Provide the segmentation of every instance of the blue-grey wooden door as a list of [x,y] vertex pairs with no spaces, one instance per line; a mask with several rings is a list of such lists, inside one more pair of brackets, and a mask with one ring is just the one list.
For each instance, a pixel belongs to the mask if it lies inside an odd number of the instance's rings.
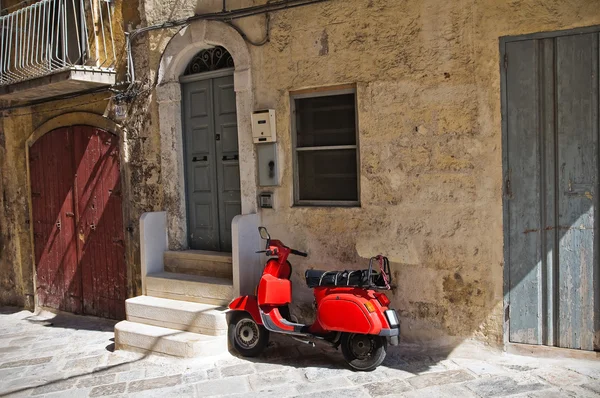
[[241,203],[236,105],[235,94],[232,75],[222,77],[194,81],[182,84],[183,97],[182,102],[184,122],[184,149],[186,176],[186,190],[189,245],[191,249],[231,252],[232,247],[231,224],[233,217],[241,213]]
[[539,344],[586,350],[599,349],[599,306],[598,222],[595,211],[598,205],[598,148],[599,84],[598,80],[599,58],[599,34],[591,32],[536,39],[518,39],[503,41],[503,121],[505,265],[505,302],[507,306],[509,341],[516,343]]

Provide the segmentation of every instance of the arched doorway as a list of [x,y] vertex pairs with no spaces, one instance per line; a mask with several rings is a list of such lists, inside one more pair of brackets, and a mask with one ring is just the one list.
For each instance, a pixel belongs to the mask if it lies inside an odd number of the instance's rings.
[[180,79],[182,94],[182,120],[187,216],[188,243],[191,249],[228,252],[232,251],[232,232],[231,227],[233,218],[242,212],[241,201],[236,94],[234,88],[234,60],[226,49],[220,46],[202,50],[193,57]]
[[38,305],[65,311],[123,320],[125,314],[125,301],[127,297],[125,251],[122,212],[122,199],[119,160],[119,139],[111,133],[94,127],[79,126],[59,127],[43,135],[29,149],[33,238],[34,242]]

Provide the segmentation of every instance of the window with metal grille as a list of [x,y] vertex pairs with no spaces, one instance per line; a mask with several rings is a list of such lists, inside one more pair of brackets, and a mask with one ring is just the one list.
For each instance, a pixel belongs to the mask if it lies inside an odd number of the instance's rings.
[[321,206],[359,206],[359,159],[357,129],[356,98],[355,88],[341,90],[292,94],[292,124],[294,167],[294,196],[296,205]]

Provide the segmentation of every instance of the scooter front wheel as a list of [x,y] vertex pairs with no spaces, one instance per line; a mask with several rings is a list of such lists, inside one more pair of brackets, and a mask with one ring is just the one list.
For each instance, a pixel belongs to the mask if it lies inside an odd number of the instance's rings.
[[256,323],[250,314],[241,311],[233,314],[228,326],[228,338],[231,346],[244,357],[254,357],[260,354],[268,344],[269,338],[269,332],[263,326]]
[[362,371],[369,371],[374,369],[380,365],[384,360],[386,356],[387,344],[386,338],[381,336],[349,333],[343,333],[341,340],[341,346],[343,355],[348,364],[354,369]]

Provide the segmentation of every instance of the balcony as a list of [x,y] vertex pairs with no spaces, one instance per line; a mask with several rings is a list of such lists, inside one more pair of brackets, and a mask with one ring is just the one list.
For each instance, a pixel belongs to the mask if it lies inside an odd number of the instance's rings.
[[43,0],[0,17],[0,100],[25,101],[47,98],[114,85],[116,80],[115,66],[116,62],[115,39],[113,32],[113,15],[114,5],[112,0]]

